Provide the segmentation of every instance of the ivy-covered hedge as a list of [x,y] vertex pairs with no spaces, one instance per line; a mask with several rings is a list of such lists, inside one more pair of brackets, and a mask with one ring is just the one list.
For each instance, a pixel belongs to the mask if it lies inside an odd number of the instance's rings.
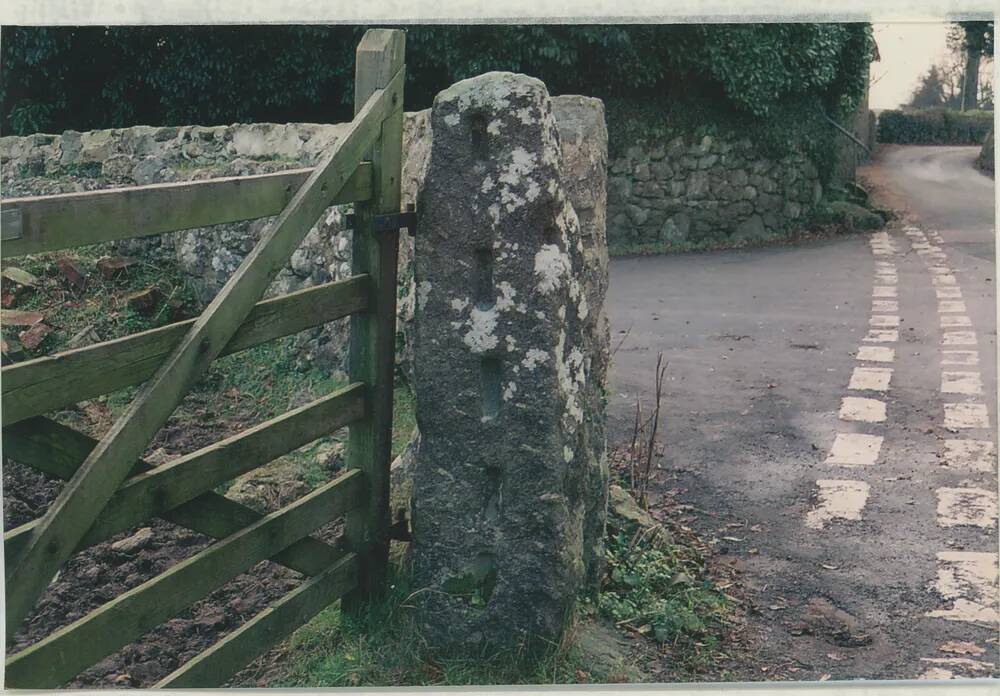
[[993,126],[994,119],[992,111],[969,111],[963,112],[941,108],[928,108],[915,110],[889,110],[881,112],[878,120],[877,139],[880,143],[903,144],[951,145],[965,145],[982,144]]
[[[0,36],[0,133],[9,135],[143,125],[222,124],[237,122],[335,122],[352,118],[354,52],[364,26],[253,26],[41,27],[3,27]],[[529,25],[407,26],[407,109],[426,108],[435,94],[452,83],[493,69],[520,72],[542,79],[553,94],[577,93],[606,99],[644,99],[659,94],[680,102],[695,94],[714,104],[716,111],[737,113],[750,120],[775,118],[790,103],[807,103],[810,109],[846,115],[861,96],[873,45],[870,25],[861,22],[715,25]]]

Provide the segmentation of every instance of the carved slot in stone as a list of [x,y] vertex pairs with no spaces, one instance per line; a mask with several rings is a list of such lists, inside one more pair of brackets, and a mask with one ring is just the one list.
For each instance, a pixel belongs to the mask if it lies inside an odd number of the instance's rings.
[[492,249],[483,248],[475,250],[476,266],[476,284],[475,297],[476,305],[481,309],[486,309],[495,304],[495,293],[493,279],[493,271],[494,263]]
[[474,111],[469,116],[469,121],[471,137],[472,153],[477,160],[485,160],[489,159],[489,136],[487,130],[487,126],[486,115],[480,111]]
[[484,513],[484,518],[488,521],[496,520],[499,515],[502,502],[502,473],[500,468],[495,466],[486,466],[486,478],[487,478],[485,502],[483,507]]
[[544,235],[543,240],[545,244],[559,245],[559,230],[555,226],[549,225],[544,231]]
[[499,414],[501,399],[501,371],[499,359],[490,357],[484,357],[481,362],[481,386],[482,416],[483,420],[492,420]]

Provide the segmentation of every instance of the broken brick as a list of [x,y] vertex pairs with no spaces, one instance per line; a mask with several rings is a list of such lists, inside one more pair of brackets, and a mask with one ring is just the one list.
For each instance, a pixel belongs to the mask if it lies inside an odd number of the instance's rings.
[[82,291],[86,284],[86,277],[75,261],[67,257],[61,257],[56,262],[60,274],[74,286]]
[[23,346],[28,350],[33,350],[37,348],[51,331],[51,327],[41,322],[35,324],[25,331],[19,334],[19,338]]
[[40,322],[44,319],[44,315],[38,312],[24,311],[5,309],[0,314],[0,324],[18,326],[32,326]]
[[130,295],[126,299],[129,307],[138,313],[144,316],[149,316],[155,311],[158,304],[163,296],[162,292],[155,286],[151,286],[141,291]]

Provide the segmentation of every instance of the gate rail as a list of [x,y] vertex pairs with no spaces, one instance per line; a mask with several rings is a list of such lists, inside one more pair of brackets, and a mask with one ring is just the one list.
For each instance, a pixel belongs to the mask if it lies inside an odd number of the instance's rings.
[[[339,597],[350,610],[383,586],[388,553],[388,476],[391,435],[398,230],[376,231],[375,217],[400,212],[404,36],[401,31],[375,29],[367,32],[357,48],[355,118],[318,167],[274,174],[2,200],[3,258],[274,215],[255,247],[199,318],[2,368],[3,455],[67,482],[43,517],[5,532],[6,630],[10,636],[19,629],[54,576],[71,555],[157,516],[217,540],[208,547],[6,659],[6,685],[23,688],[57,687],[267,558],[309,576],[300,586],[160,681],[156,687],[204,687],[218,685]],[[349,386],[228,438],[156,467],[139,459],[153,437],[215,358],[350,315]],[[212,491],[216,486],[342,427],[349,427],[346,473],[266,516]],[[352,277],[261,302],[270,283],[328,205],[355,202]],[[127,410],[99,441],[43,416],[48,412],[138,383],[144,383]],[[343,515],[345,532],[333,546],[309,535]]]

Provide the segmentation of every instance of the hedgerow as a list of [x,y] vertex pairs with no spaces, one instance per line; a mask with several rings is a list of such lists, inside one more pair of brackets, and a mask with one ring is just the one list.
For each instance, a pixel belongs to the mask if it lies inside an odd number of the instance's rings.
[[992,111],[968,111],[964,112],[941,108],[926,108],[911,110],[889,110],[881,112],[878,120],[877,139],[880,143],[903,144],[922,144],[961,145],[982,144],[993,126],[994,119]]
[[[0,76],[0,129],[7,134],[147,125],[214,124],[241,121],[341,121],[352,115],[354,50],[365,26],[258,26],[40,27],[4,27],[0,39],[4,69]],[[522,72],[544,79],[552,93],[580,93],[605,98],[642,99],[654,94],[681,102],[694,90],[715,103],[720,112],[736,112],[751,118],[775,118],[788,103],[807,102],[832,114],[849,111],[861,94],[872,48],[870,25],[817,23],[720,25],[488,25],[407,27],[407,108],[426,108],[436,93],[453,82],[493,69]]]

